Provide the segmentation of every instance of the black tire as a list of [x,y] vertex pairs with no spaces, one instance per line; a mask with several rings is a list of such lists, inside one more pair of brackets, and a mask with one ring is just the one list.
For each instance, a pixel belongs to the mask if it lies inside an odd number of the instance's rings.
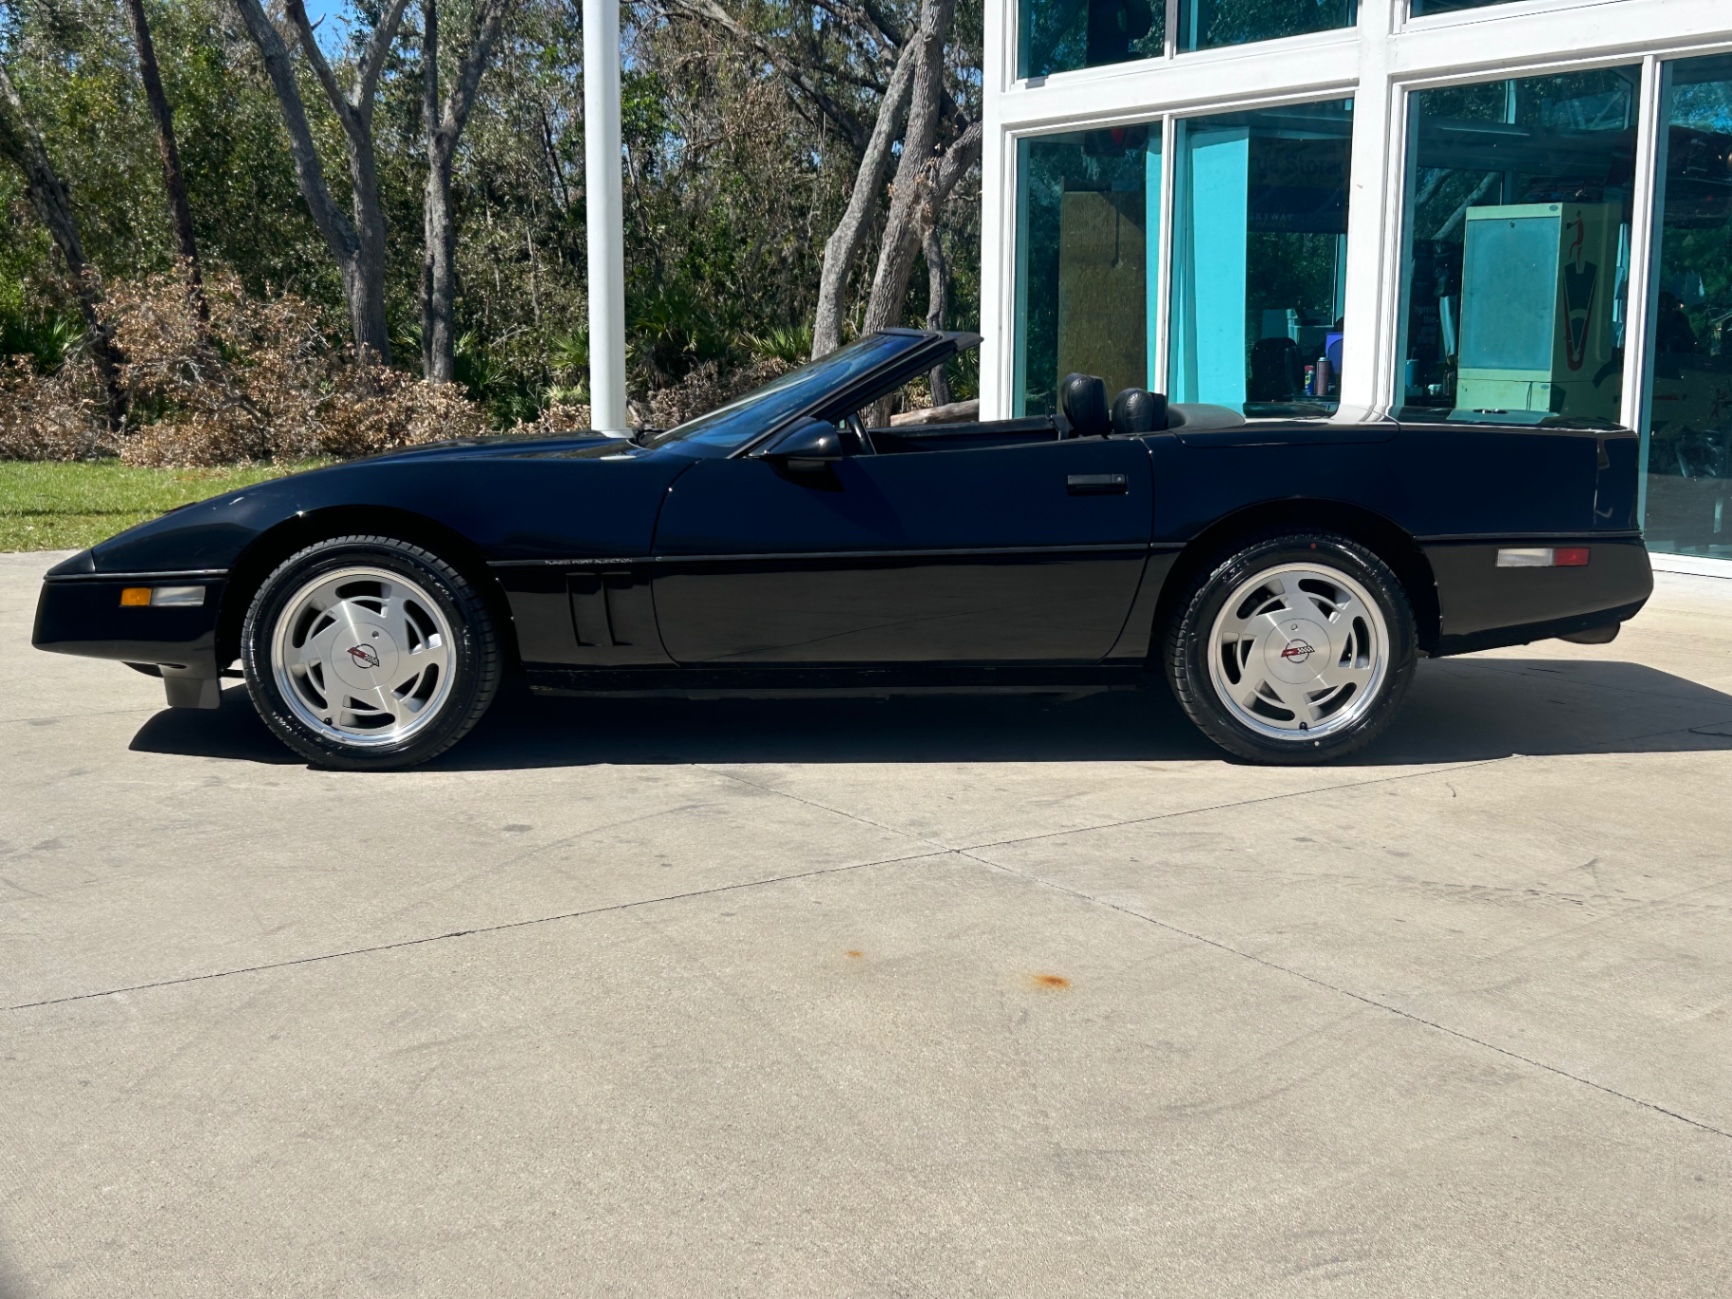
[[[1341,537],[1322,533],[1284,533],[1243,541],[1204,566],[1189,585],[1162,634],[1161,658],[1172,691],[1187,715],[1211,741],[1235,756],[1263,764],[1310,764],[1343,757],[1370,742],[1390,723],[1412,681],[1417,654],[1414,616],[1400,581],[1385,562],[1367,548]],[[1317,650],[1301,634],[1274,627],[1261,641],[1248,636],[1217,644],[1217,622],[1229,600],[1241,591],[1239,605],[1225,617],[1238,620],[1255,610],[1274,623],[1307,615],[1290,611],[1278,586],[1256,586],[1248,597],[1241,592],[1248,583],[1285,568],[1303,566],[1351,580],[1376,614],[1348,624],[1349,646],[1339,661],[1344,673],[1356,671],[1368,677],[1367,684],[1345,683],[1315,692],[1333,712],[1304,723],[1297,709],[1309,707],[1310,684],[1325,684],[1325,677],[1293,687],[1307,696],[1288,708],[1274,698],[1279,682],[1266,691],[1257,684],[1257,663],[1273,664],[1261,671],[1300,674]],[[1380,641],[1382,671],[1358,667],[1357,647]],[[1316,660],[1320,674],[1332,670],[1328,654]],[[1248,695],[1250,705],[1230,697]],[[1320,624],[1326,631],[1332,622],[1325,616]],[[1365,663],[1377,661],[1368,650]]]
[[[457,742],[482,718],[500,686],[504,660],[493,620],[480,593],[455,566],[418,545],[385,536],[343,536],[311,544],[279,565],[255,592],[241,631],[241,658],[249,694],[263,721],[283,743],[317,766],[355,770],[400,769],[428,761]],[[297,598],[320,580],[348,569],[365,569],[403,578],[434,604],[451,632],[448,647],[442,634],[430,642],[445,651],[436,689],[428,686],[427,714],[397,728],[409,730],[401,739],[388,738],[389,725],[377,735],[328,726],[333,718],[302,717],[302,712],[343,711],[328,704],[317,708],[316,698],[290,680],[294,701],[287,697],[272,656],[281,621],[292,610],[307,619]],[[319,685],[331,699],[337,697],[320,677]],[[365,654],[360,644],[347,653]]]

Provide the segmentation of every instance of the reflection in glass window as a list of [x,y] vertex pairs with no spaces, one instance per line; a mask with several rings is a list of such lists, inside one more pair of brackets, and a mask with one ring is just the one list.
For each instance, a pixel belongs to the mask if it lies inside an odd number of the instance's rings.
[[1353,26],[1356,21],[1357,0],[1180,0],[1178,50],[1195,51]]
[[1398,378],[1408,406],[1453,412],[1456,418],[1492,417],[1524,420],[1615,421],[1619,419],[1638,67],[1626,67],[1423,91],[1411,97],[1403,284],[1406,301],[1404,371]]
[[1227,404],[1334,403],[1340,388],[1352,100],[1190,119],[1180,124],[1180,162],[1169,373],[1172,400]]
[[1508,0],[1411,0],[1411,17],[1419,17],[1482,7],[1510,2]]
[[1021,0],[1021,76],[1028,77],[1161,56],[1165,50],[1165,0]]
[[1054,412],[1059,379],[1072,371],[1096,375],[1106,380],[1109,396],[1126,387],[1150,387],[1151,309],[1155,275],[1160,185],[1160,130],[1155,124],[1125,127],[1022,140],[1019,151],[1017,320],[1015,386],[1017,415]]
[[1649,543],[1654,549],[1732,558],[1732,303],[1732,57],[1685,60],[1672,65],[1660,159],[1650,336],[1645,357],[1650,413],[1645,525]]

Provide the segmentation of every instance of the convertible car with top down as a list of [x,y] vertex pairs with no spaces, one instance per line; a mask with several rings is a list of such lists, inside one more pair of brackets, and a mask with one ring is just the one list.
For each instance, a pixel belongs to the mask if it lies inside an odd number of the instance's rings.
[[33,636],[39,649],[120,661],[162,678],[172,707],[214,708],[236,662],[257,711],[281,741],[317,765],[365,769],[411,766],[452,746],[482,717],[508,672],[542,693],[1136,688],[1163,675],[1191,720],[1225,751],[1256,762],[1311,762],[1347,755],[1379,734],[1399,706],[1420,659],[1556,637],[1603,644],[1644,605],[1653,583],[1637,520],[1638,438],[1628,429],[1477,411],[1452,419],[1301,404],[1235,407],[1178,404],[1139,388],[1108,397],[1101,378],[1070,374],[1052,416],[869,427],[899,388],[980,340],[964,333],[876,332],[677,428],[618,437],[486,438],[421,447],[288,476],[179,509],[65,560],[45,576]]

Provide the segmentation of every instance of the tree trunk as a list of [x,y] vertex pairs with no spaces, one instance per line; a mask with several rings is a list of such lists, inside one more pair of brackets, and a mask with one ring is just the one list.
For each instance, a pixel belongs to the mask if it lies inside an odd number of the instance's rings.
[[[944,330],[948,311],[948,278],[939,229],[935,223],[928,226],[924,234],[922,251],[928,272],[928,304],[925,326],[931,330]],[[945,363],[940,362],[929,373],[933,407],[948,406],[952,401]]]
[[351,178],[353,220],[345,216],[330,194],[287,47],[257,0],[233,0],[261,56],[276,95],[289,143],[299,190],[340,271],[357,360],[363,363],[389,363],[391,356],[384,287],[386,244],[372,134],[372,116],[378,81],[409,0],[390,0],[361,56],[353,93],[340,90],[317,42],[302,0],[289,0],[286,13],[296,29],[305,56],[345,134]]
[[106,423],[112,432],[121,428],[125,412],[125,401],[113,339],[100,313],[101,296],[97,274],[85,261],[78,225],[67,189],[53,167],[42,138],[30,120],[4,66],[0,64],[0,156],[11,160],[25,176],[27,196],[38,218],[48,230],[64,260],[73,283],[86,333],[85,341],[104,390]]
[[848,205],[826,243],[813,334],[813,360],[839,348],[847,287],[881,193],[896,141],[900,136],[919,57],[919,42],[911,39],[904,47],[885,92],[878,118],[857,172]]
[[351,267],[345,268],[344,280],[358,357],[362,364],[389,364],[392,358],[385,298],[385,276],[387,260],[387,238],[379,192],[377,169],[369,122],[367,130],[350,139],[349,153],[352,188],[352,209],[358,244]]
[[[429,165],[424,198],[424,243],[421,276],[420,324],[423,378],[429,381],[448,382],[454,369],[454,344],[449,337],[450,317],[450,283],[438,284],[434,276],[442,260],[438,252],[450,230],[448,203],[450,188],[449,174],[440,176],[441,164],[435,145],[439,115],[438,74],[438,0],[422,0],[422,120]],[[440,363],[448,353],[452,358],[449,367]]]
[[209,311],[203,290],[201,270],[190,207],[173,124],[172,111],[164,92],[147,17],[141,0],[125,0],[125,11],[137,52],[141,79],[156,131],[171,225],[178,257],[187,282],[188,296],[201,322],[208,323]]
[[892,200],[865,316],[864,331],[869,333],[900,322],[920,238],[922,215],[931,188],[935,148],[943,111],[944,46],[953,21],[955,0],[923,0],[918,33],[909,43],[918,49],[908,124],[893,186]]
[[424,193],[424,245],[421,304],[422,360],[425,380],[450,383],[454,378],[455,224],[451,191],[454,154],[511,0],[482,0],[476,9],[469,45],[450,91],[441,108],[438,85],[438,0],[423,0],[423,129],[429,170]]
[[895,325],[901,317],[922,229],[937,222],[938,214],[959,181],[979,159],[982,139],[982,125],[977,121],[969,124],[941,155],[918,173],[912,186],[914,192],[905,205],[899,193],[888,217],[872,292],[867,308],[865,329],[869,331]]

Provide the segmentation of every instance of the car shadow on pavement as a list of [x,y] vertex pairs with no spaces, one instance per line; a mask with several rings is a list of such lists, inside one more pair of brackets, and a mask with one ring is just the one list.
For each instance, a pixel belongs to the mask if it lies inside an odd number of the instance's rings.
[[[1084,695],[953,695],[797,698],[552,698],[509,689],[470,736],[430,765],[444,770],[503,770],[592,764],[1147,761],[1219,760],[1224,756],[1193,729],[1161,682],[1145,690]],[[1474,656],[1423,663],[1404,707],[1386,735],[1345,763],[1370,766],[1476,761],[1518,754],[1732,750],[1732,696],[1642,665],[1615,661]],[[231,687],[218,711],[163,710],[144,724],[130,746],[134,751],[204,756],[273,764],[299,761],[269,734],[240,687]]]

